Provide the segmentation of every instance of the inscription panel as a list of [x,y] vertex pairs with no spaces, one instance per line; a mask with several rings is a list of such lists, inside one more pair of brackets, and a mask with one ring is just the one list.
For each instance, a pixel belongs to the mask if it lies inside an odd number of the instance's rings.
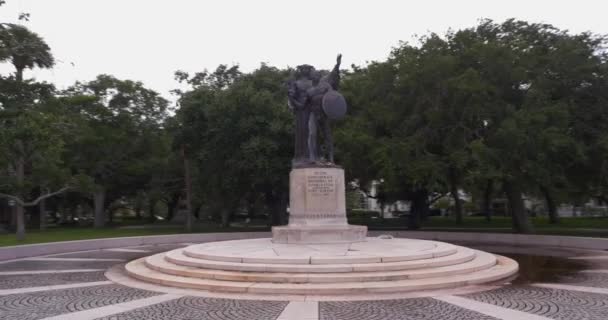
[[335,192],[335,182],[334,177],[326,172],[322,171],[316,171],[311,175],[307,176],[307,193],[313,196],[327,196]]
[[338,168],[302,168],[293,170],[290,174],[290,209],[289,225],[346,225],[345,195],[344,176],[343,170]]
[[316,170],[306,175],[306,204],[307,210],[311,210],[314,212],[307,212],[307,218],[317,219],[332,218],[336,216],[337,204],[338,198],[337,200],[336,183],[337,183],[335,175],[325,170]]

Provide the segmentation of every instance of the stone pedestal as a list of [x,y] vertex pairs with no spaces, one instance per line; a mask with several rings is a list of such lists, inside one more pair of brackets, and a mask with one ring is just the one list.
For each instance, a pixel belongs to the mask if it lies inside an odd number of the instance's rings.
[[365,241],[367,227],[350,225],[347,223],[346,212],[345,191],[344,170],[338,167],[312,167],[310,168],[297,168],[292,170],[290,174],[290,211],[289,222],[288,226],[272,227],[273,242],[280,243],[320,244],[325,243],[343,243]]

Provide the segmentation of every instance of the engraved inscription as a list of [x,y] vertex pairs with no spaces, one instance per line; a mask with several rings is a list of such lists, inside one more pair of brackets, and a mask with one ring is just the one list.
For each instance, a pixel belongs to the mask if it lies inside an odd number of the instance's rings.
[[328,213],[310,213],[304,214],[305,219],[306,218],[317,219],[327,219],[334,218],[338,216],[336,213],[330,212],[326,212]]
[[326,172],[322,171],[316,171],[311,175],[307,176],[307,194],[314,196],[327,196],[335,192],[335,184],[334,177]]
[[301,177],[300,182],[305,196],[302,207],[293,206],[293,216],[301,217],[308,224],[331,223],[331,224],[346,223],[345,214],[342,209],[344,205],[340,203],[340,199],[343,199],[343,176],[334,170],[321,168],[308,169]]

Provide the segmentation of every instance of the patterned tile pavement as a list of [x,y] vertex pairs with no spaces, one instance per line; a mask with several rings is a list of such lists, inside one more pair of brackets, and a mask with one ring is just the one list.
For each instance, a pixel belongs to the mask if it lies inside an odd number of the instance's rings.
[[530,286],[511,286],[489,291],[463,296],[467,298],[494,305],[526,312],[554,319],[563,320],[604,320],[608,319],[608,295],[534,287]]
[[0,264],[0,271],[25,271],[48,270],[82,269],[106,269],[118,263],[117,261],[48,261],[26,260],[20,260],[22,261],[17,261]]
[[5,320],[34,320],[62,314],[110,305],[157,295],[157,293],[131,288],[119,285],[103,285],[98,286],[46,291],[23,294],[16,294],[0,296],[0,319]]
[[320,302],[319,306],[320,320],[346,320],[361,319],[384,320],[471,320],[490,320],[495,318],[487,316],[437,300],[430,298],[413,298],[409,299],[374,301],[338,302]]
[[107,280],[104,275],[104,271],[98,271],[96,272],[61,273],[51,274],[39,274],[17,275],[4,275],[0,276],[0,289],[9,289],[33,287],[43,286],[58,285],[87,282],[103,281]]
[[[470,320],[510,319],[500,314],[500,307],[558,320],[608,320],[608,295],[593,293],[536,287],[524,284],[514,284],[494,290],[459,296],[487,304],[491,312],[485,314],[446,302],[431,298],[419,298],[377,301],[337,302],[319,302],[318,307],[318,319],[327,320]],[[159,295],[158,293],[112,284],[56,290],[50,287],[37,292],[0,295],[0,320],[32,320],[109,306]],[[185,296],[154,304],[144,304],[132,309],[120,309],[99,316],[99,320],[145,319],[156,320],[186,320],[201,319],[224,320],[268,320],[284,319],[281,314],[289,303],[280,301],[257,301],[222,299]],[[122,262],[118,261],[61,261],[21,260],[0,264],[0,272],[13,271],[33,271],[27,275],[0,275],[0,290],[59,285],[83,284],[107,280],[101,271],[70,273],[34,273],[39,270],[104,269]],[[54,255],[53,258],[76,258],[119,259],[128,260],[179,247],[184,245],[146,246],[132,248],[149,252],[92,251]],[[578,286],[608,288],[608,273],[557,272],[555,268],[555,282]],[[542,277],[526,276],[534,281],[549,280]],[[594,266],[604,266],[608,261],[594,261]],[[547,265],[555,265],[554,260],[540,261]],[[529,264],[538,264],[540,260],[533,260]]]
[[187,320],[196,319],[225,320],[229,319],[240,320],[276,320],[286,306],[288,302],[266,301],[255,301],[237,300],[219,299],[195,297],[184,297],[182,298],[138,309],[128,312],[122,313],[99,319],[100,320],[125,320],[129,319],[140,320]]

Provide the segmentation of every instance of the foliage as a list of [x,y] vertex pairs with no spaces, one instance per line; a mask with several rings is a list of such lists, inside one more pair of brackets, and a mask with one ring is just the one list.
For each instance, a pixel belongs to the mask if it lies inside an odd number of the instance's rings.
[[[64,113],[69,114],[75,126],[72,138],[66,147],[68,160],[72,170],[90,176],[95,185],[93,190],[87,190],[106,204],[125,196],[134,196],[140,191],[165,178],[170,159],[170,139],[161,126],[167,114],[168,102],[154,91],[144,87],[142,83],[128,80],[120,80],[108,75],[100,75],[95,80],[85,83],[78,83],[67,90],[61,98]],[[97,212],[97,220],[104,219],[103,212]],[[104,225],[105,221],[97,221],[98,226]]]
[[176,117],[176,144],[187,146],[189,154],[197,160],[200,178],[198,184],[206,196],[207,203],[221,212],[222,221],[226,224],[229,218],[238,208],[239,204],[245,201],[255,201],[260,198],[278,203],[285,195],[292,150],[291,132],[292,128],[291,117],[285,105],[283,82],[288,74],[284,71],[264,65],[250,74],[243,75],[235,68],[228,68],[221,66],[208,77],[204,71],[187,80],[193,86],[193,90],[183,93],[180,100],[180,108]]
[[[371,63],[367,68],[358,68],[346,77],[344,88],[353,109],[349,124],[343,126],[338,137],[349,173],[364,186],[374,179],[382,178],[384,189],[402,199],[415,200],[413,196],[422,191],[431,191],[441,194],[449,190],[456,196],[459,188],[484,185],[489,180],[496,180],[504,186],[514,218],[514,227],[521,232],[532,231],[524,211],[522,193],[543,193],[550,196],[566,190],[588,196],[602,194],[605,183],[598,170],[604,170],[607,157],[603,147],[606,135],[606,56],[603,50],[605,38],[587,33],[572,35],[549,25],[508,20],[500,25],[488,20],[473,28],[449,32],[443,37],[433,34],[421,38],[418,47],[405,43],[394,50],[387,61]],[[590,121],[591,114],[599,121]],[[594,177],[586,176],[591,172],[596,173]],[[581,182],[581,174],[587,179]]]
[[31,69],[35,67],[42,68],[50,68],[54,65],[55,61],[48,45],[40,36],[21,25],[11,24],[5,24],[0,30],[0,61],[8,60],[12,63],[16,70],[17,80],[21,80],[23,70],[27,68]]
[[[457,222],[472,223],[463,213],[476,209],[478,198],[505,197],[509,204],[512,226],[518,232],[532,232],[532,221],[544,228],[543,221],[529,219],[523,204],[524,195],[544,199],[551,214],[560,202],[581,206],[591,198],[608,204],[608,63],[605,37],[588,33],[572,34],[547,24],[536,24],[511,19],[500,24],[486,19],[471,28],[421,36],[415,44],[400,43],[384,61],[377,61],[343,71],[341,89],[350,107],[346,121],[333,123],[337,163],[345,166],[349,187],[349,207],[355,207],[360,195],[372,196],[382,205],[398,200],[410,201],[412,214],[395,222],[418,228],[428,225],[429,206],[449,208]],[[51,68],[55,61],[47,43],[40,36],[21,25],[0,23],[0,61],[12,64],[17,72],[0,78],[0,194],[30,202],[47,193],[49,209],[62,215],[79,210],[94,211],[96,226],[102,227],[116,209],[141,214],[146,207],[149,216],[159,215],[155,208],[167,208],[163,215],[170,220],[183,195],[185,163],[189,162],[193,185],[192,205],[199,218],[210,216],[225,228],[236,215],[269,216],[269,224],[284,224],[288,197],[288,179],[293,149],[293,117],[286,105],[285,82],[292,70],[263,65],[248,73],[236,66],[220,65],[215,70],[192,73],[177,71],[174,78],[188,89],[173,90],[178,100],[175,110],[160,94],[138,82],[103,74],[90,81],[76,83],[65,91],[57,91],[52,85],[22,78],[25,68]],[[51,191],[70,186],[68,194],[55,194]],[[471,202],[461,199],[462,190],[476,200]]]

